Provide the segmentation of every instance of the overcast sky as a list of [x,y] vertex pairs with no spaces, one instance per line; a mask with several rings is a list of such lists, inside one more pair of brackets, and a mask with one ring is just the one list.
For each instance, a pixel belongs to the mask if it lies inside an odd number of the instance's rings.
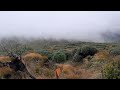
[[83,40],[102,41],[101,36],[100,38],[100,33],[105,31],[106,30],[111,30],[115,28],[119,28],[120,26],[120,11],[0,11],[0,35],[1,37],[14,36],[34,37],[40,37],[49,38],[47,37],[55,38],[60,39],[58,38],[72,39]]

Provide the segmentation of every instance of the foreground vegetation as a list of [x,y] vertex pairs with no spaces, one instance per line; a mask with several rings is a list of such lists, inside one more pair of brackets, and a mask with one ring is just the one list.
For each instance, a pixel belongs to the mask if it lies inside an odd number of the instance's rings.
[[7,55],[11,53],[20,56],[23,60],[25,64],[25,65],[31,74],[33,76],[37,79],[55,79],[55,72],[56,66],[59,66],[61,70],[60,79],[120,79],[120,44],[118,43],[99,43],[87,42],[75,41],[59,40],[59,41],[51,39],[47,40],[43,39],[35,39],[31,40],[15,38],[10,38],[8,39],[2,39],[0,43],[0,78],[3,79],[30,79],[30,77],[25,73],[23,73],[24,71],[17,70],[17,71],[10,67],[7,63],[14,61],[14,58],[9,55]]

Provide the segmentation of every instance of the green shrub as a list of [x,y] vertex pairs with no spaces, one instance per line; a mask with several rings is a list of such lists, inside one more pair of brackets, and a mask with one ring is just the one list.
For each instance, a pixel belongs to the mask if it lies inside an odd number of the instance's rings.
[[51,60],[52,60],[53,54],[53,53],[49,54],[48,55],[48,59]]
[[82,61],[84,57],[85,58],[86,56],[90,56],[88,55],[93,56],[96,52],[97,54],[97,49],[93,47],[89,46],[84,46],[80,48],[79,48],[74,55],[73,58],[74,61]]
[[52,57],[52,61],[53,61],[57,63],[65,62],[67,60],[65,52],[61,51],[56,51],[58,52],[54,52]]
[[115,56],[120,55],[120,47],[115,47],[117,48],[112,48],[109,52],[110,55]]
[[93,47],[89,46],[83,46],[79,51],[79,55],[81,55],[85,57],[89,55],[93,56],[96,52],[97,54],[97,49]]
[[48,60],[52,60],[53,54],[53,53],[46,50],[40,49],[39,50],[35,50],[35,52],[48,57]]
[[82,62],[84,57],[81,55],[76,54],[73,56],[73,60],[76,62]]
[[120,61],[116,61],[109,63],[103,67],[102,72],[102,77],[106,79],[120,79]]
[[67,60],[71,59],[73,55],[72,56],[72,52],[65,52],[66,58]]

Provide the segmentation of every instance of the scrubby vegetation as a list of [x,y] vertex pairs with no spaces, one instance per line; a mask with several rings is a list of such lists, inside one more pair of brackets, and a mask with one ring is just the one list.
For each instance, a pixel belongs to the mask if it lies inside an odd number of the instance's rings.
[[51,40],[41,39],[37,39],[29,40],[25,39],[23,40],[16,38],[11,38],[9,39],[5,39],[1,40],[0,45],[0,78],[3,79],[50,79],[54,79],[56,78],[55,74],[56,66],[61,68],[60,69],[61,71],[60,75],[60,79],[119,79],[120,77],[120,43],[98,43],[86,42],[76,41],[58,40],[60,41],[49,39]]
[[65,62],[67,59],[66,54],[62,51],[58,51],[53,53],[52,61],[56,62],[57,63]]
[[115,56],[120,55],[120,47],[117,47],[110,49],[109,53],[111,54],[109,55]]
[[80,48],[79,48],[75,54],[73,58],[73,60],[78,62],[84,60],[82,59],[90,55],[93,56],[96,52],[97,54],[97,49],[92,47],[93,46],[84,46]]
[[102,74],[103,78],[108,79],[120,79],[120,61],[114,61],[112,62],[111,62],[107,64],[103,67]]

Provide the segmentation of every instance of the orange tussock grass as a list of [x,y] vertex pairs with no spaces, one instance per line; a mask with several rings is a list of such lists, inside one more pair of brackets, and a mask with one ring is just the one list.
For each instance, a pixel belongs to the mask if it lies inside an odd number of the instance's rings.
[[47,59],[47,57],[45,56],[43,56],[37,53],[28,53],[30,54],[26,54],[26,55],[22,57],[26,60],[31,60],[36,59],[40,60],[43,59]]
[[109,53],[107,51],[103,50],[101,51],[99,51],[99,52],[95,54],[95,58],[98,60],[101,59],[105,59],[109,57]]
[[74,74],[75,70],[75,69],[72,65],[68,64],[59,64],[58,66],[60,67],[61,71],[61,73],[62,75],[59,75],[61,79],[61,76],[62,76],[66,78],[73,78],[71,77],[75,78],[76,76],[76,78],[78,77]]
[[9,56],[0,56],[0,62],[10,62],[11,60]]
[[74,72],[74,67],[71,65],[67,64],[63,64],[62,67],[62,71],[64,72],[68,71],[69,72]]
[[80,74],[78,75],[83,79],[91,79],[89,78],[93,77],[94,73],[93,75],[93,72],[90,71],[85,69],[79,69]]

